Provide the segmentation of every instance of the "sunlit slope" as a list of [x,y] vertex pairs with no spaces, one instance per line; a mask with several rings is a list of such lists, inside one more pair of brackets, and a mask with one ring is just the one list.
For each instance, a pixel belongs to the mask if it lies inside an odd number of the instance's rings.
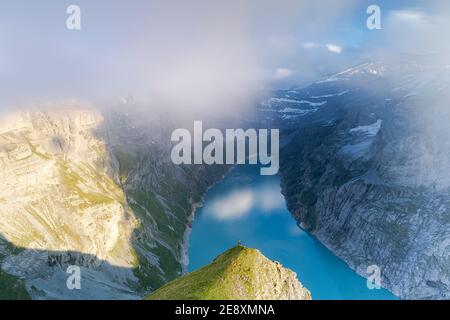
[[[216,175],[213,167],[184,167],[173,164],[170,157],[170,125],[129,112],[109,110],[104,112],[91,105],[72,102],[66,104],[42,106],[36,109],[13,112],[0,117],[0,269],[0,289],[13,279],[21,280],[32,299],[138,299],[182,274],[185,258],[185,234],[189,226],[193,209],[209,185],[223,174],[219,171]],[[81,268],[82,290],[69,290],[66,285],[68,265],[75,265]]]
[[310,300],[311,296],[309,291],[300,284],[295,273],[268,259],[257,250],[240,246],[236,246],[219,256],[210,264],[198,270],[176,279],[147,297],[148,300],[176,300],[180,299],[197,300],[240,300],[244,299],[257,300],[277,299],[286,300]]

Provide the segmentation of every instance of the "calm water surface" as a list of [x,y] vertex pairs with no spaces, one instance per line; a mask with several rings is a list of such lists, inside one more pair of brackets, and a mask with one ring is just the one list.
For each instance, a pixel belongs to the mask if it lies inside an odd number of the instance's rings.
[[210,189],[205,198],[204,206],[197,210],[190,241],[190,258],[189,271],[195,270],[211,262],[216,256],[235,245],[239,239],[246,246],[257,248],[270,259],[279,261],[282,265],[295,271],[303,285],[310,290],[314,299],[397,299],[388,290],[369,290],[366,285],[366,280],[357,274],[312,236],[298,227],[286,207],[284,199],[280,192],[279,177],[275,176],[260,176],[258,166],[246,166],[238,166],[227,175],[225,179]]

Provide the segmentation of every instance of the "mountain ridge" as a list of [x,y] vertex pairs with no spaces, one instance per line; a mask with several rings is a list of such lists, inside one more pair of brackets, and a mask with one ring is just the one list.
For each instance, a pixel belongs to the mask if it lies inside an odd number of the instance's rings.
[[152,300],[311,300],[311,293],[302,286],[294,272],[284,268],[277,262],[270,261],[257,250],[238,245],[226,251],[214,259],[212,263],[172,281],[149,295],[145,299]]

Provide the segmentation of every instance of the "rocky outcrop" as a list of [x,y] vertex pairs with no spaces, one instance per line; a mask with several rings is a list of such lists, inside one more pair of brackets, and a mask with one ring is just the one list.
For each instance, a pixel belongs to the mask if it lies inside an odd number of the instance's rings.
[[[285,268],[277,261],[272,261],[268,259],[257,250],[254,255],[253,267],[255,271],[254,280],[254,285],[257,289],[251,298],[257,300],[311,300],[311,295],[309,291],[301,285],[297,277],[296,273],[289,269]],[[241,298],[245,299],[245,295]]]

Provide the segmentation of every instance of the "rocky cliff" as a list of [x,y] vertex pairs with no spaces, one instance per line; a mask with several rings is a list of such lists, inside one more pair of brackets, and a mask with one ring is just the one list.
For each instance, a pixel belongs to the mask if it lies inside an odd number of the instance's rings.
[[[160,119],[109,109],[103,112],[91,106],[77,103],[44,106],[31,111],[19,111],[1,115],[0,129],[0,255],[2,274],[22,284],[33,298],[42,299],[105,299],[136,299],[181,274],[185,261],[184,236],[189,224],[193,206],[199,201],[206,188],[224,174],[215,168],[198,166],[185,167],[173,165],[170,160],[170,124]],[[65,282],[69,275],[65,272],[70,264],[81,267],[81,290],[69,290]]]
[[150,300],[232,300],[311,300],[310,292],[302,286],[294,272],[285,268],[278,263],[268,259],[257,250],[241,246],[237,246],[217,257],[211,264],[177,279],[169,283],[146,298]]
[[[450,298],[450,286],[449,261],[450,257],[450,151],[448,122],[450,123],[448,100],[444,98],[449,89],[450,76],[448,67],[426,66],[404,62],[394,65],[369,63],[348,70],[302,89],[278,92],[271,109],[264,108],[263,114],[283,127],[284,136],[280,172],[288,207],[303,228],[309,231],[360,274],[367,277],[368,266],[377,265],[381,269],[382,285],[402,298]],[[313,103],[315,111],[303,112],[304,108],[310,110]]]

